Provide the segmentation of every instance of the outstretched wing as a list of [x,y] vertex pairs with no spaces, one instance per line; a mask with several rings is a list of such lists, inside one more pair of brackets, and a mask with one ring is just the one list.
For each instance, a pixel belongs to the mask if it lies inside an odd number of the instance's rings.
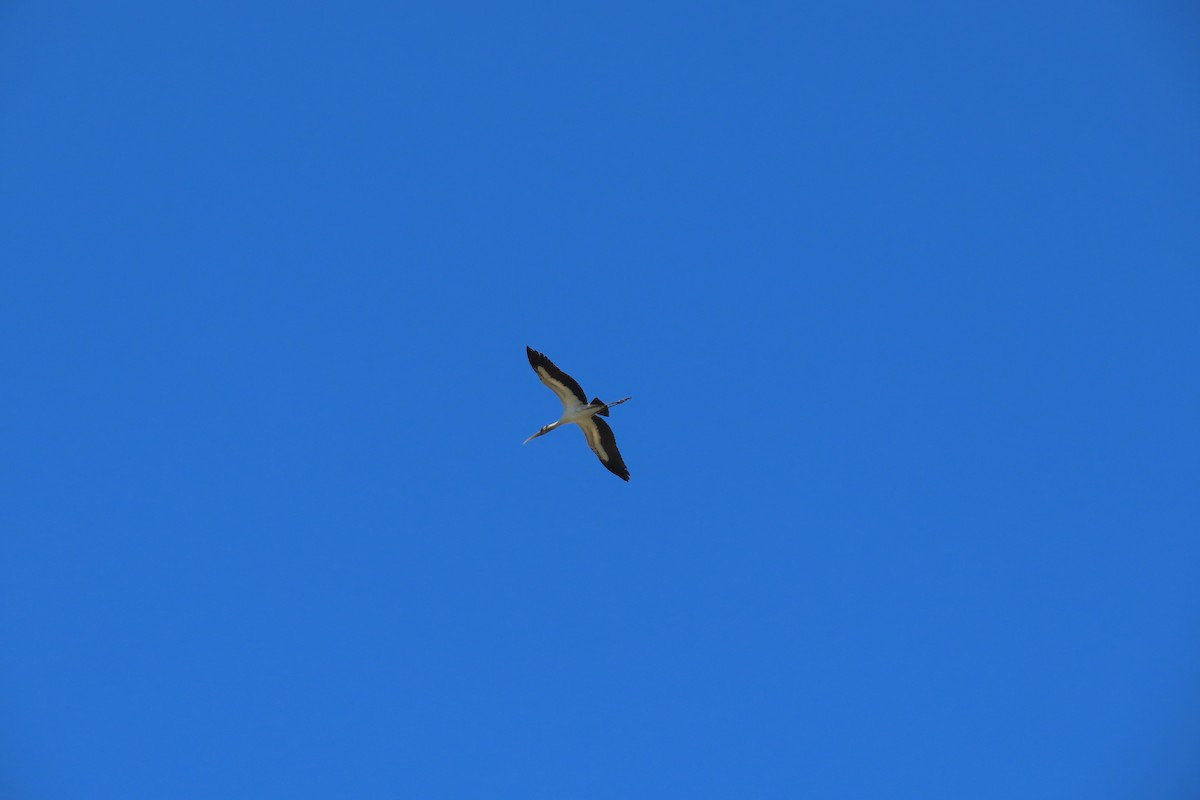
[[538,375],[541,381],[555,393],[563,403],[565,409],[569,409],[577,403],[587,405],[588,401],[586,395],[578,383],[559,368],[543,354],[527,346],[527,353],[530,364]]
[[617,447],[614,434],[608,424],[598,416],[594,415],[586,419],[578,422],[586,437],[590,447],[607,469],[625,481],[629,481],[629,472]]

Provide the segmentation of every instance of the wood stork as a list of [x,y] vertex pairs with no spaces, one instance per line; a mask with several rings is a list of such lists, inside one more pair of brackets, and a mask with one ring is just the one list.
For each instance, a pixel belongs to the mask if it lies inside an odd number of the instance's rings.
[[606,422],[599,417],[607,416],[611,407],[629,401],[630,396],[607,404],[595,398],[589,403],[583,390],[576,381],[560,369],[543,354],[527,346],[528,360],[542,382],[554,392],[563,403],[564,410],[560,420],[543,427],[523,442],[524,444],[561,426],[574,423],[582,429],[590,447],[607,469],[625,481],[629,481],[629,472],[617,448],[614,434]]

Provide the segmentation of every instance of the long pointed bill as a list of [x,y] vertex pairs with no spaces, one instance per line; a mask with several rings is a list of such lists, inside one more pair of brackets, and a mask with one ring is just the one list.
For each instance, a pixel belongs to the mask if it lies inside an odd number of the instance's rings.
[[549,431],[546,429],[542,429],[537,432],[525,440],[522,444],[526,444],[530,441],[543,435]]

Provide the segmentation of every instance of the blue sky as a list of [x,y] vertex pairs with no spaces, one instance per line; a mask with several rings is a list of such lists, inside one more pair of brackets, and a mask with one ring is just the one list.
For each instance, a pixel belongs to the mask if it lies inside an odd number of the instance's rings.
[[[87,3],[10,1],[0,13],[0,339],[3,488],[0,529],[0,794],[24,798],[502,797],[525,798],[938,798],[1195,797],[1200,739],[1199,420],[1200,19],[1182,3],[573,3]],[[635,398],[610,417],[633,479],[627,484],[602,469],[573,428],[519,445],[561,410],[524,359],[527,344],[545,352],[595,396]]]

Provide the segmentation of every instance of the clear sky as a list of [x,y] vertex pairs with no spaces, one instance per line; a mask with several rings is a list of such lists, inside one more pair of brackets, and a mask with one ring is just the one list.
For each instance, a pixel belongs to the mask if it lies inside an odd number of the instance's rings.
[[[0,10],[0,793],[11,798],[911,798],[925,800],[1195,797],[1200,784],[1200,48],[1200,16],[1184,2],[337,2],[12,1]],[[634,398],[610,416],[633,480],[608,474],[573,427],[520,446],[562,409],[526,363],[526,345],[545,352],[595,396]]]

